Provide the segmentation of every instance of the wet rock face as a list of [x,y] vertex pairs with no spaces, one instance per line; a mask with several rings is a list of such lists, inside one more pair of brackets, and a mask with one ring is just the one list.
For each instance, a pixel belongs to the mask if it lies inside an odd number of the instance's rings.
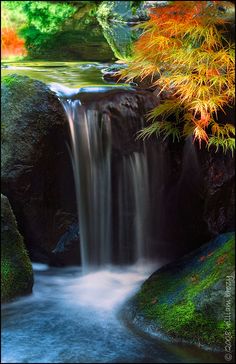
[[138,90],[120,89],[110,91],[107,93],[81,93],[79,97],[86,109],[96,111],[100,120],[106,122],[110,122],[111,126],[112,152],[113,156],[119,155],[123,155],[140,150],[143,142],[135,140],[137,132],[141,129],[144,122],[144,118],[145,114],[159,103],[159,99],[150,92]]
[[23,238],[18,230],[16,220],[8,200],[6,196],[1,195],[1,301],[6,302],[18,296],[28,294],[32,292],[33,280],[33,275],[32,266],[24,245]]
[[10,200],[21,232],[25,239],[31,258],[36,261],[49,262],[50,258],[50,253],[55,243],[63,231],[62,221],[57,217],[67,214],[67,219],[64,219],[64,224],[68,219],[68,213],[71,221],[71,215],[76,215],[76,211],[72,169],[67,146],[69,142],[67,124],[61,104],[55,95],[41,82],[32,80],[27,77],[13,75],[4,77],[2,84],[2,176],[2,191]]
[[207,152],[209,153],[201,153],[200,157],[203,171],[204,181],[204,196],[205,202],[204,207],[203,218],[206,222],[208,227],[209,233],[213,236],[223,232],[234,230],[235,222],[235,207],[234,203],[235,189],[234,185],[235,177],[235,160],[229,153],[225,155],[221,153]]

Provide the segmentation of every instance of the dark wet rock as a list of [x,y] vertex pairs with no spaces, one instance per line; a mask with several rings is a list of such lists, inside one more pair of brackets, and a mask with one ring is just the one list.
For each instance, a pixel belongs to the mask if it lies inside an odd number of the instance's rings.
[[123,69],[127,68],[127,65],[125,64],[114,64],[110,66],[103,69],[102,68],[103,79],[108,82],[111,83],[124,83],[126,82],[126,78],[121,78],[119,72]]
[[112,142],[112,156],[117,155],[121,156],[132,152],[139,151],[143,145],[142,141],[136,139],[137,132],[142,128],[146,113],[159,104],[159,99],[150,92],[134,89],[124,87],[111,90],[108,92],[96,92],[80,93],[79,98],[84,106],[89,110],[94,111],[98,114],[98,118],[106,122],[110,122],[111,126]]
[[[164,266],[151,275],[144,283],[139,291],[126,305],[123,312],[125,318],[132,327],[154,338],[161,338],[170,341],[185,342],[213,350],[223,351],[225,347],[225,330],[230,333],[233,345],[234,331],[233,323],[234,317],[234,279],[235,237],[234,233],[226,233],[218,236],[214,239],[191,253],[179,259]],[[226,321],[226,303],[230,299],[227,316],[231,319]]]
[[79,230],[79,226],[77,222],[75,222],[67,227],[66,231],[64,233],[60,238],[56,245],[52,251],[51,264],[58,266],[73,265],[77,265],[81,262],[80,249],[80,243],[79,236],[80,238]]
[[33,272],[31,263],[25,248],[22,235],[19,233],[16,221],[8,199],[3,195],[1,195],[1,301],[5,302],[15,298],[16,297],[32,293],[33,279]]
[[62,236],[58,242],[56,246],[52,252],[55,254],[60,253],[67,251],[70,245],[73,240],[77,240],[79,236],[79,228],[78,223],[74,223],[76,224],[70,225],[68,229]]
[[204,188],[203,192],[205,201],[203,214],[203,218],[207,225],[211,236],[228,231],[234,230],[235,222],[235,161],[228,151],[227,154],[211,152],[205,153],[199,153],[200,155],[204,179]]
[[[123,63],[118,63],[110,66],[102,70],[103,75],[103,79],[108,82],[111,83],[117,84],[118,83],[127,83],[127,78],[126,77],[121,75],[122,70],[126,68],[127,68],[127,64]],[[128,82],[129,85],[132,86],[138,87],[143,90],[151,91],[154,95],[158,95],[160,90],[159,88],[155,87],[153,87],[153,82],[157,81],[158,77],[158,76],[153,77],[149,76],[148,76],[143,79],[139,77],[135,77],[132,81]],[[166,99],[168,95],[168,91],[162,91],[160,95],[161,100],[162,99]]]
[[53,92],[44,84],[26,77],[11,75],[2,78],[2,97],[1,101],[2,109],[2,191],[9,199],[18,223],[20,231],[24,238],[32,260],[50,263],[51,250],[68,225],[76,214],[76,208],[74,190],[73,173],[68,151],[69,137],[68,126],[62,106]]

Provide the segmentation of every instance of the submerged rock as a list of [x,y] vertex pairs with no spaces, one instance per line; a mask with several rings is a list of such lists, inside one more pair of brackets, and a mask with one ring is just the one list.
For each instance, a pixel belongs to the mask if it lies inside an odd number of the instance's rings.
[[154,337],[161,337],[171,341],[180,341],[215,350],[223,351],[225,346],[225,332],[227,331],[233,347],[234,323],[234,271],[235,237],[234,233],[227,233],[219,236],[195,251],[181,258],[162,267],[146,280],[137,294],[127,305],[124,310],[125,318],[137,329]]
[[23,238],[18,230],[16,220],[7,197],[1,194],[1,298],[2,302],[8,301],[18,296],[28,294],[32,292],[33,282],[33,273],[32,266],[23,242]]

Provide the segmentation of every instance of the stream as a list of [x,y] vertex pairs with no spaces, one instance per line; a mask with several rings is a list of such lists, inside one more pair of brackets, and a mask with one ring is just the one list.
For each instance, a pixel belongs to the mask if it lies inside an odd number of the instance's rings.
[[82,276],[80,269],[76,267],[64,268],[53,268],[36,262],[34,266],[35,280],[33,294],[19,299],[11,303],[2,305],[2,363],[125,363],[201,363],[205,362],[214,363],[220,362],[216,355],[194,348],[160,342],[151,341],[130,331],[118,316],[122,304],[137,290],[140,285],[150,274],[154,268],[148,265],[142,266],[136,265],[119,268],[111,267]]

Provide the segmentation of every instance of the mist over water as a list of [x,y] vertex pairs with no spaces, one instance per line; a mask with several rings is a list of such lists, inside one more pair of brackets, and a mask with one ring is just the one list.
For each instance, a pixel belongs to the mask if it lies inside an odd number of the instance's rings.
[[158,264],[150,265],[146,264],[141,265],[137,264],[120,268],[108,266],[98,271],[83,276],[80,268],[75,267],[65,268],[50,268],[41,264],[34,265],[35,284],[32,295],[27,296],[2,306],[2,363],[130,363],[161,363],[166,362],[171,363],[180,362],[198,363],[204,362],[207,357],[208,362],[220,362],[211,360],[212,354],[195,349],[183,347],[166,343],[153,342],[128,330],[125,325],[119,317],[120,308],[130,296],[134,294],[145,279],[157,268]]

